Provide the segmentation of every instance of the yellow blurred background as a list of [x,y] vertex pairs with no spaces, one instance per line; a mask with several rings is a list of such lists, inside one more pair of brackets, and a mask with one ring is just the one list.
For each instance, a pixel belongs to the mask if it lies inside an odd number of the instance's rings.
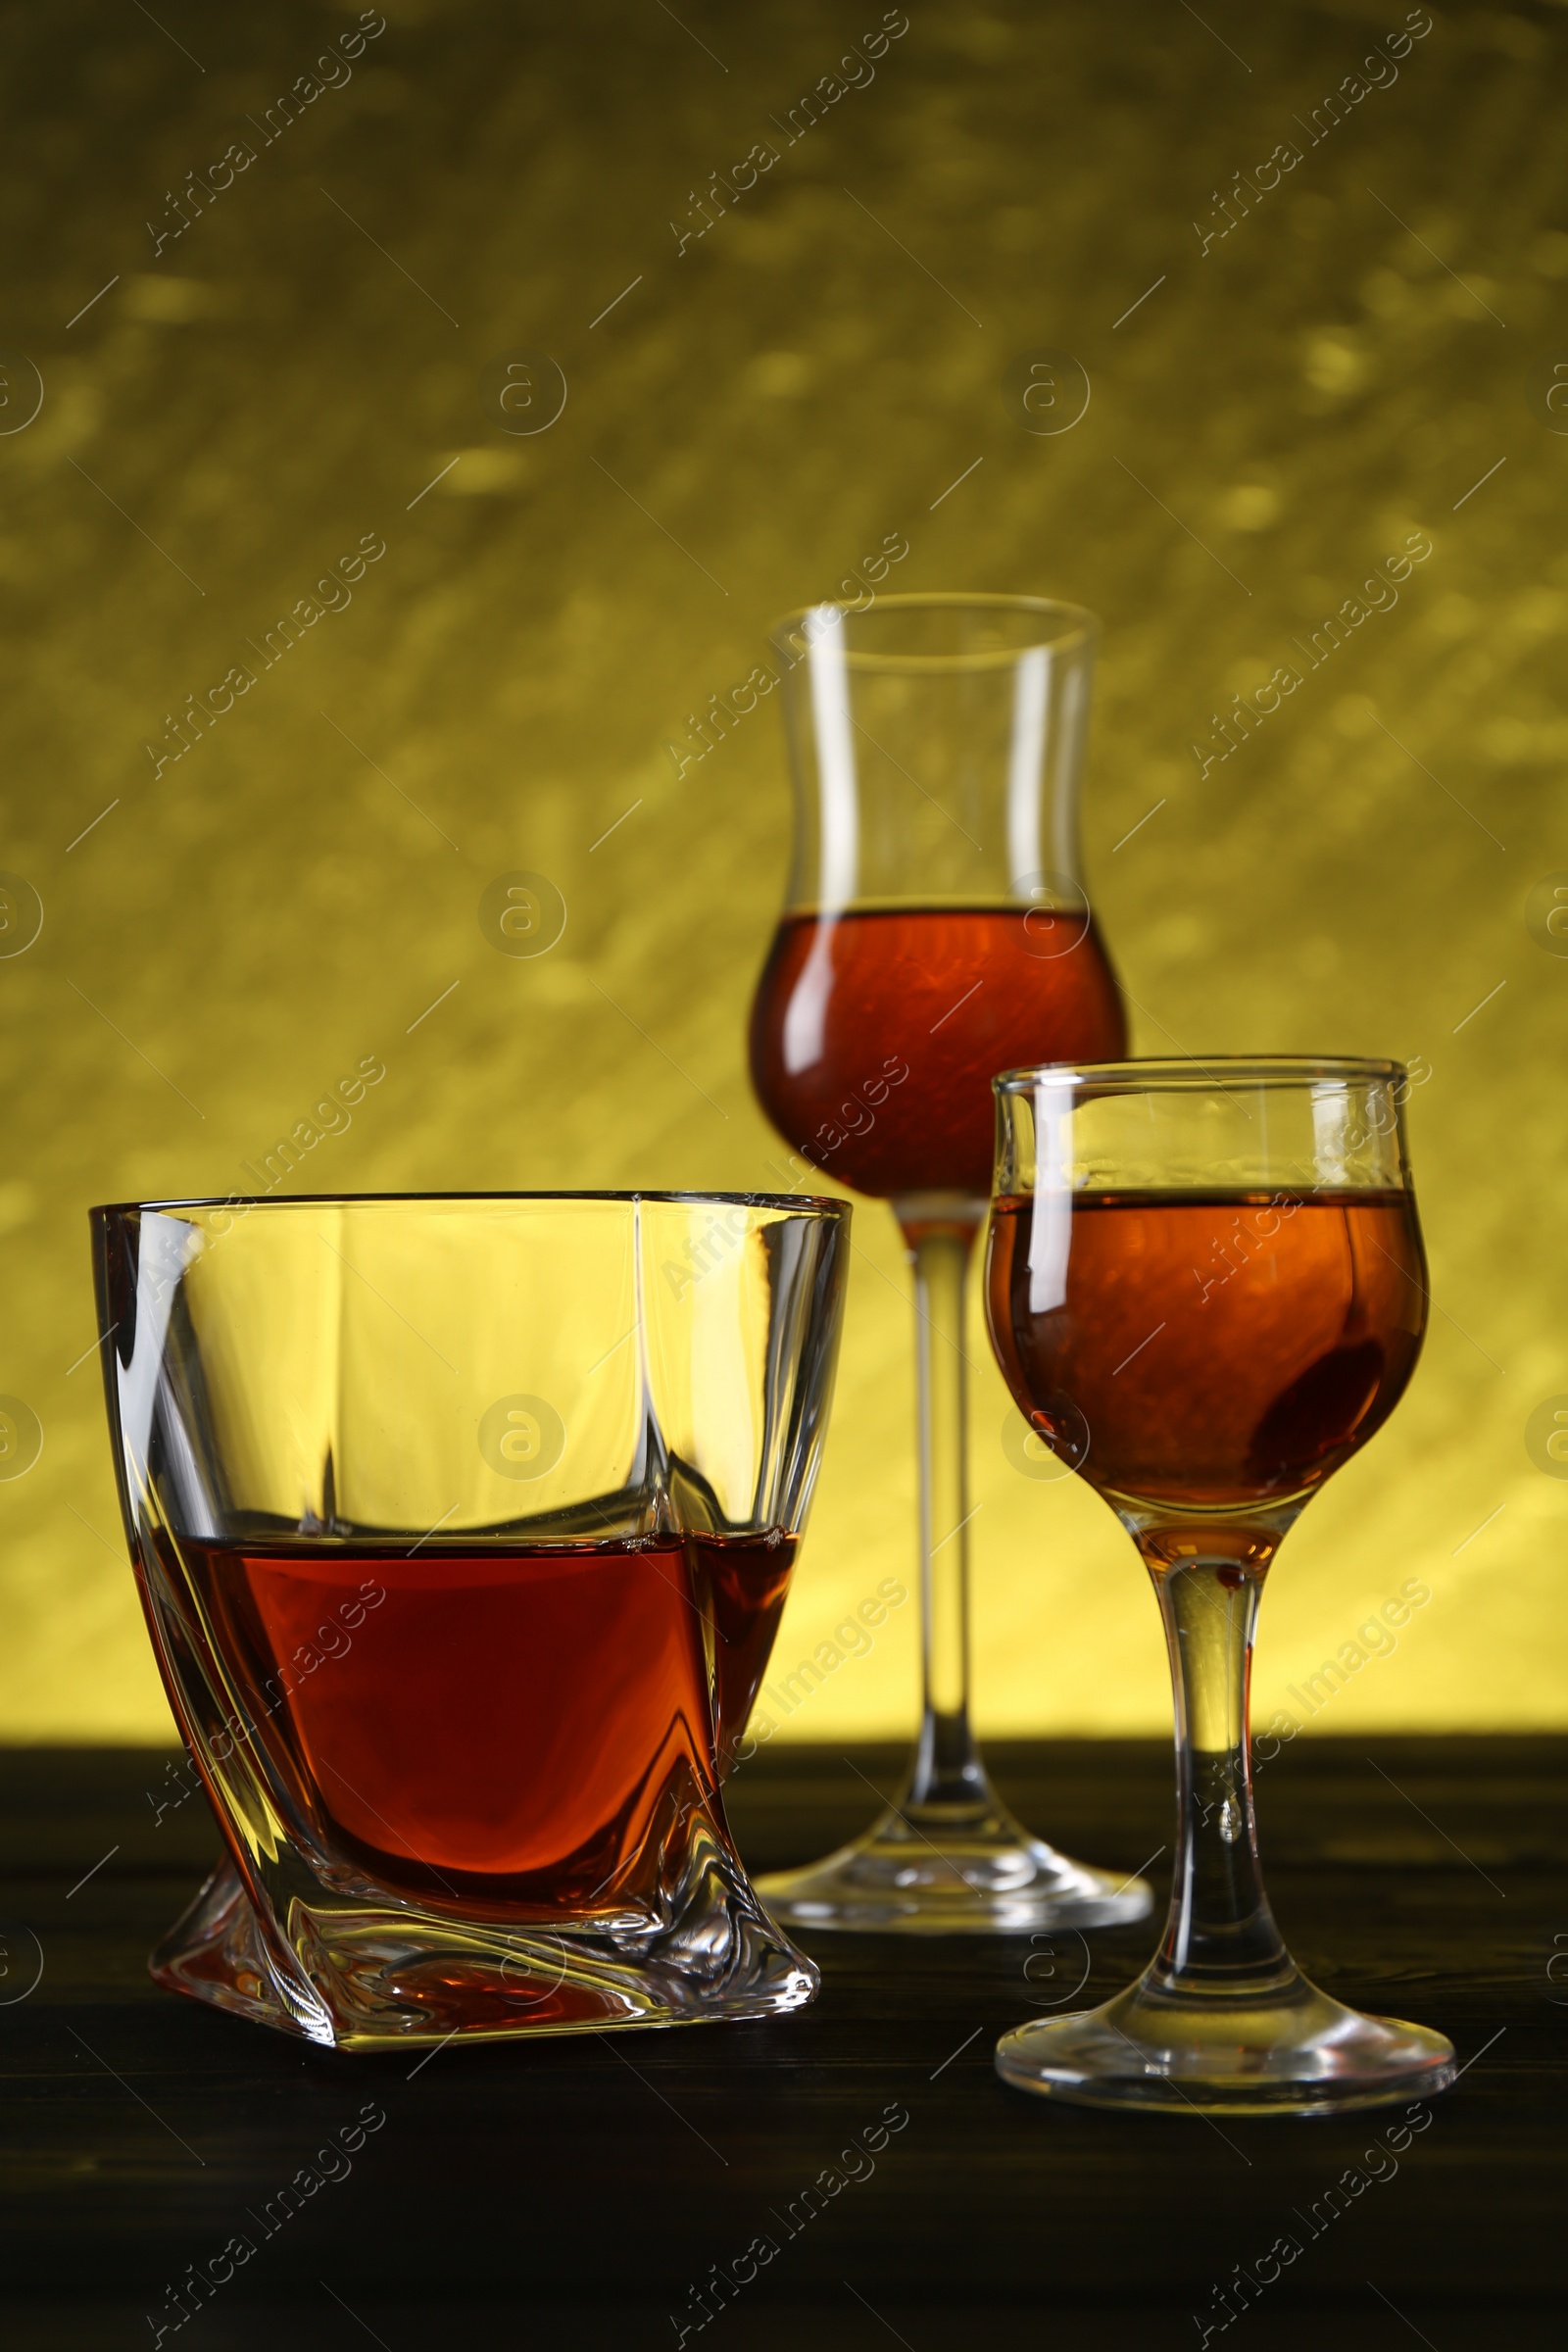
[[[1565,641],[1568,328],[1568,15],[1559,7],[1040,5],[747,4],[416,5],[111,11],[59,0],[3,17],[7,292],[0,362],[0,1392],[37,1416],[42,1453],[0,1485],[0,1739],[166,1739],[170,1728],[124,1559],[103,1422],[83,1209],[96,1200],[236,1191],[343,1076],[385,1065],[284,1188],[775,1187],[785,1157],[748,1095],[744,1015],[782,891],[790,818],[776,712],[764,704],[699,761],[694,718],[745,678],[777,612],[828,594],[896,533],[899,588],[1039,591],[1088,603],[1106,625],[1084,809],[1090,886],[1134,1005],[1135,1052],[1324,1051],[1423,1057],[1409,1114],[1438,1310],[1411,1395],[1292,1536],[1265,1610],[1254,1689],[1259,1728],[1412,1577],[1432,1595],[1311,1720],[1314,1729],[1568,1723],[1567,1490],[1530,1418],[1568,1387],[1563,956],[1543,913],[1567,856]],[[1157,1620],[1126,1538],[1087,1490],[1022,1469],[975,1315],[976,1708],[983,1733],[1162,1731],[1169,1712]],[[776,1658],[786,1674],[890,1576],[913,1583],[912,1359],[907,1282],[890,1216],[861,1207],[840,1387],[813,1520]],[[790,1717],[781,1738],[902,1733],[916,1712],[912,1602]],[[565,904],[560,942],[533,958],[498,953],[479,901],[511,872],[543,875]],[[1020,389],[1042,350],[1076,360],[1092,396],[1070,430],[1029,430]],[[1223,762],[1217,721],[1286,662],[1305,682]],[[1360,585],[1416,531],[1433,554],[1376,610]],[[1313,669],[1294,647],[1338,612],[1346,625]]]

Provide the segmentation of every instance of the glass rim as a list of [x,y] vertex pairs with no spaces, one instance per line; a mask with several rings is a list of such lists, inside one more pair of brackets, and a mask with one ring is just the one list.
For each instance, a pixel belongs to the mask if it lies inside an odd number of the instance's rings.
[[1283,1087],[1401,1081],[1407,1077],[1406,1065],[1392,1059],[1346,1056],[1260,1055],[1215,1055],[1200,1060],[1195,1057],[1154,1057],[1144,1060],[1044,1064],[1003,1072],[992,1078],[993,1091],[999,1096],[1029,1093],[1045,1087],[1093,1089],[1101,1094],[1152,1092],[1226,1093],[1236,1086]]
[[1012,647],[948,652],[873,652],[846,644],[843,657],[850,668],[941,672],[1008,667],[1029,652],[1073,650],[1094,646],[1102,626],[1095,612],[1070,601],[1005,592],[968,591],[902,592],[874,597],[870,606],[844,599],[825,598],[787,612],[768,629],[769,642],[787,651],[814,612],[834,612],[845,617],[867,617],[873,611],[888,612],[989,610],[1066,616],[1072,625],[1059,636],[1043,636]]
[[245,1195],[173,1197],[93,1204],[86,1212],[91,1219],[190,1209],[285,1209],[314,1206],[343,1207],[375,1204],[441,1206],[466,1204],[553,1203],[560,1205],[607,1201],[631,1206],[642,1202],[713,1207],[759,1207],[805,1210],[847,1220],[855,1204],[836,1196],[747,1192],[589,1189],[564,1190],[525,1190],[332,1193],[323,1195]]

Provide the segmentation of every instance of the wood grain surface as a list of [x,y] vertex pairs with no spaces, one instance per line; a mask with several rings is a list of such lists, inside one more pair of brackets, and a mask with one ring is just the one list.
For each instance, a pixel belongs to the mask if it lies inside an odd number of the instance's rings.
[[[242,2231],[258,2250],[172,2341],[237,2352],[256,2346],[662,2345],[717,2344],[1155,2346],[1199,2344],[1218,2288],[1289,2231],[1303,2251],[1213,2343],[1460,2347],[1559,2343],[1565,2307],[1559,2213],[1568,2174],[1562,2116],[1568,1987],[1547,1974],[1553,1951],[1568,1951],[1568,1741],[1501,1739],[1304,1741],[1262,1771],[1259,1805],[1275,1905],[1300,1961],[1342,1997],[1442,2027],[1470,2066],[1396,2161],[1362,2162],[1398,2111],[1335,2124],[1132,2119],[1051,2108],[1004,2089],[990,2064],[996,2034],[1032,2012],[1102,1996],[1136,1970],[1154,1938],[1149,1925],[1091,1937],[1074,1938],[926,1942],[819,1937],[825,1984],[812,2009],[776,2023],[352,2059],[324,2054],[160,1993],[145,1976],[145,1953],[195,1887],[215,1838],[199,1795],[155,1821],[154,1803],[175,1786],[161,1749],[13,1749],[0,1756],[0,1893],[10,1984],[24,1983],[34,1934],[45,1964],[36,1989],[0,2007],[0,2231],[8,2346],[63,2352],[152,2343],[171,2289]],[[1160,1742],[1000,1747],[998,1779],[1031,1823],[1096,1861],[1137,1868],[1169,1838],[1169,1755]],[[750,1864],[803,1861],[858,1826],[900,1761],[891,1748],[798,1749],[760,1757],[738,1775],[732,1813]],[[701,2332],[692,2298],[761,2232],[780,2250]],[[1349,2167],[1364,2185],[1311,2237],[1308,2218]],[[368,2103],[386,2118],[348,2159],[329,2153]],[[274,2201],[303,2169],[320,2183],[284,2223]],[[855,2156],[890,2108],[909,2119],[869,2161]],[[798,2201],[824,2171],[843,2183],[807,2223]]]

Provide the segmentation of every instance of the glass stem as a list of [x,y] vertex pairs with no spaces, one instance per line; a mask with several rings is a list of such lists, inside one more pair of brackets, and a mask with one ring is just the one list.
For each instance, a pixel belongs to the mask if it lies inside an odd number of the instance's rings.
[[1155,1984],[1171,1992],[1200,1994],[1293,1982],[1295,1971],[1273,1919],[1263,1887],[1256,1838],[1250,1751],[1249,1703],[1253,1633],[1264,1574],[1278,1537],[1229,1530],[1210,1553],[1200,1544],[1145,1532],[1139,1539],[1161,1606],[1172,1674],[1177,1773],[1177,1851],[1170,1911],[1162,1944],[1148,1975]]
[[910,1196],[894,1202],[914,1274],[918,1392],[919,1544],[922,1611],[922,1725],[910,1774],[899,1807],[906,1816],[927,1813],[950,1825],[956,1813],[968,1817],[987,1810],[993,1801],[969,1724],[969,1519],[966,1450],[965,1294],[968,1265],[986,1203],[960,1196]]

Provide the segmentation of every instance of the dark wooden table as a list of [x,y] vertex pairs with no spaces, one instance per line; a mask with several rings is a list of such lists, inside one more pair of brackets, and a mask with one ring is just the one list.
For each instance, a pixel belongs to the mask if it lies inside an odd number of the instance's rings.
[[[238,2352],[254,2346],[668,2345],[691,2343],[913,2348],[1018,2341],[1067,2347],[1191,2346],[1213,2344],[1402,2346],[1555,2347],[1564,2329],[1568,1985],[1568,1740],[1375,1739],[1301,1742],[1261,1773],[1260,1810],[1275,1907],[1302,1964],[1345,1998],[1443,2027],[1469,2068],[1397,2158],[1365,2159],[1396,2115],[1327,2124],[1121,2118],[1048,2106],[1004,2089],[991,2069],[995,2035],[1032,2011],[1101,1996],[1133,1973],[1153,1940],[1150,1927],[1051,1943],[815,1939],[825,1986],[811,2010],[774,2024],[442,2050],[430,2059],[332,2057],[157,1991],[144,1955],[192,1891],[215,1840],[199,1795],[156,1821],[151,1801],[177,1787],[156,1750],[0,1750],[0,1915],[7,1923],[0,1992],[3,2339],[12,2352],[97,2352],[163,2341]],[[1135,1869],[1169,1836],[1169,1755],[1162,1743],[1100,1742],[998,1747],[997,1777],[1026,1819],[1096,1861]],[[760,1756],[739,1774],[732,1811],[747,1858],[759,1868],[808,1859],[866,1818],[864,1774],[890,1785],[894,1751],[792,1749]],[[176,2333],[167,2294],[242,2230],[257,2254]],[[1303,2250],[1227,2329],[1213,2296],[1285,2232]],[[693,2296],[761,2232],[781,2250],[702,2331]],[[268,2237],[254,2222],[304,2167],[321,2185]],[[848,2182],[790,2236],[781,2220],[823,2171]],[[367,2105],[386,2119],[352,2156],[324,2155]],[[908,2118],[873,2158],[845,2157],[890,2110]],[[1306,2218],[1349,2173],[1348,2207],[1310,2236]]]

